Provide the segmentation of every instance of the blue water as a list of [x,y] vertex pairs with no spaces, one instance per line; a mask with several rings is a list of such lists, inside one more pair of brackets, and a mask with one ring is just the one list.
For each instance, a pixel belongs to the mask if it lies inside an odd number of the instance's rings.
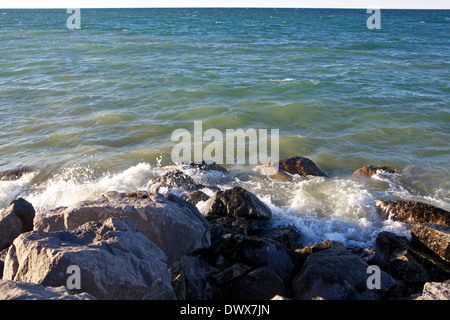
[[[64,10],[0,10],[0,171],[25,164],[38,170],[15,181],[0,181],[0,208],[20,195],[31,201],[40,212],[95,196],[109,189],[150,188],[149,180],[171,166],[172,132],[180,127],[193,131],[193,121],[203,121],[203,129],[280,129],[280,157],[299,155],[309,157],[330,175],[330,179],[314,178],[299,179],[290,184],[271,180],[247,167],[228,166],[231,171],[227,177],[220,177],[223,189],[235,184],[244,185],[270,204],[281,221],[299,224],[310,241],[331,238],[358,243],[371,241],[376,230],[388,228],[403,232],[404,226],[377,221],[372,200],[381,197],[404,198],[427,202],[450,210],[449,184],[450,116],[448,103],[450,94],[450,11],[400,10],[381,10],[381,30],[368,30],[366,10],[302,9],[81,9],[81,30],[68,30],[66,22],[70,15]],[[353,171],[367,164],[384,164],[405,169],[402,174],[376,176],[366,182],[350,178]],[[198,180],[218,178],[189,172]]]

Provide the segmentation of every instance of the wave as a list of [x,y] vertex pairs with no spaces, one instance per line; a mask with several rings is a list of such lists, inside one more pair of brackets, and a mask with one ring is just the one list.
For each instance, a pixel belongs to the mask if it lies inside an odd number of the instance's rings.
[[[68,168],[41,181],[37,172],[25,174],[19,179],[14,181],[0,181],[0,207],[5,208],[11,200],[22,197],[35,207],[37,214],[62,206],[69,206],[80,201],[95,199],[105,192],[112,191],[124,192],[134,190],[152,191],[153,180],[171,170],[180,170],[197,182],[207,186],[215,186],[223,190],[239,185],[249,190],[270,207],[273,213],[271,223],[274,227],[287,225],[296,227],[302,234],[302,244],[307,245],[327,240],[338,240],[346,245],[373,246],[378,233],[383,230],[409,237],[409,225],[390,220],[386,220],[378,214],[374,203],[376,199],[393,197],[430,203],[448,210],[448,201],[438,189],[431,195],[421,195],[410,183],[410,177],[400,174],[378,173],[366,181],[357,180],[351,176],[337,176],[329,178],[293,176],[291,181],[278,181],[260,171],[254,171],[249,168],[232,168],[226,173],[211,171],[203,171],[187,166],[152,166],[145,161],[117,173],[107,173],[99,174],[90,168],[76,167]],[[160,193],[171,192],[182,196],[183,189],[159,189]],[[202,191],[211,196],[215,190],[206,186]],[[201,213],[204,209],[205,202],[200,202],[196,205]]]

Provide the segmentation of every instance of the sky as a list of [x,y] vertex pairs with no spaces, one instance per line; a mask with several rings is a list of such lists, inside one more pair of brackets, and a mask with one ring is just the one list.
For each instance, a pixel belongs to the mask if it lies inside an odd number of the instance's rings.
[[258,7],[281,8],[367,8],[392,9],[450,9],[450,0],[344,0],[107,0],[42,0],[38,1],[22,0],[1,0],[0,7],[5,9],[10,8],[129,8],[152,7]]

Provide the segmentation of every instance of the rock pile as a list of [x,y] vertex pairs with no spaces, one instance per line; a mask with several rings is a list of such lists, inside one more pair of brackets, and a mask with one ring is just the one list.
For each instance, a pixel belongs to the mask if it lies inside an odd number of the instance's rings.
[[[449,213],[439,208],[409,201],[376,201],[380,214],[386,218],[398,219],[411,224],[412,240],[387,232],[379,232],[375,248],[345,247],[340,241],[326,241],[306,247],[301,246],[301,230],[288,226],[281,228],[271,228],[272,211],[256,195],[241,187],[218,191],[210,197],[202,192],[196,183],[181,172],[171,172],[154,182],[159,187],[185,187],[183,196],[140,191],[130,192],[109,192],[94,200],[81,202],[69,207],[62,207],[36,216],[31,204],[22,199],[15,200],[0,214],[0,276],[0,299],[84,299],[231,300],[308,299],[344,300],[353,299],[375,300],[384,299],[449,299],[447,281],[450,277],[450,240]],[[280,169],[290,174],[327,176],[310,159],[299,157],[280,160]],[[69,269],[74,266],[78,269],[78,286],[71,286]],[[201,170],[217,170],[217,164],[198,165]],[[205,201],[204,214],[200,213],[194,204]],[[370,276],[372,271],[378,272],[374,287]]]

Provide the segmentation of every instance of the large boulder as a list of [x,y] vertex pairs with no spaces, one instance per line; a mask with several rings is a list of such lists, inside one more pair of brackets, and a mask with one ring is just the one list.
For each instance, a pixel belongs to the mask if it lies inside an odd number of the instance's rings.
[[65,286],[57,287],[46,287],[39,284],[6,280],[0,280],[0,300],[96,300],[93,296],[85,293],[77,294],[72,294]]
[[435,224],[427,223],[415,225],[411,231],[411,235],[413,240],[421,244],[433,252],[441,258],[449,262],[450,262],[450,227]]
[[208,201],[206,205],[205,212],[210,215],[229,216],[248,219],[269,219],[272,217],[272,213],[269,207],[256,197],[257,196],[242,187],[236,186],[232,188],[224,191],[217,191]]
[[450,265],[433,253],[417,240],[411,242],[405,237],[384,231],[379,233],[376,239],[376,254],[379,266],[400,282],[396,294],[399,296],[407,296],[420,292],[426,282],[430,281],[437,282],[441,282],[450,278]]
[[26,232],[33,230],[33,221],[35,214],[35,210],[32,205],[25,200],[21,198],[12,201],[8,207],[3,210],[0,214],[0,251],[10,246],[16,237],[20,235],[21,233]]
[[327,177],[327,174],[320,169],[313,161],[305,157],[296,156],[285,159],[279,160],[279,171],[286,172],[292,174],[297,174],[301,176],[306,176],[310,175]]
[[68,282],[70,277],[69,266],[77,266],[79,270],[79,287],[72,290],[89,293],[98,299],[144,300],[149,299],[175,299],[174,294],[164,252],[140,232],[134,223],[127,217],[120,218],[108,218],[103,221],[89,222],[72,231],[48,232],[38,230],[22,234],[16,239],[8,251],[4,268],[3,279],[8,280],[36,283],[53,287],[65,286]]
[[96,221],[111,217],[118,217],[127,216],[137,225],[143,234],[156,244],[166,253],[169,265],[182,256],[210,246],[209,224],[195,206],[172,194],[159,194],[140,191],[127,193],[109,192],[103,195],[98,199],[91,201],[84,201],[66,208],[57,209],[46,214],[38,215],[35,220],[35,229],[49,231],[72,230],[89,221]]
[[431,223],[450,226],[450,212],[428,204],[410,200],[406,201],[402,200],[376,200],[375,204],[379,213],[382,213],[393,220],[411,223]]
[[392,277],[383,271],[380,274],[380,289],[369,289],[367,284],[370,273],[368,273],[369,265],[359,257],[346,250],[340,250],[328,249],[312,253],[306,260],[302,269],[292,282],[292,289],[294,298],[301,300],[309,300],[317,297],[321,297],[326,300],[375,300],[381,298],[397,283]]

